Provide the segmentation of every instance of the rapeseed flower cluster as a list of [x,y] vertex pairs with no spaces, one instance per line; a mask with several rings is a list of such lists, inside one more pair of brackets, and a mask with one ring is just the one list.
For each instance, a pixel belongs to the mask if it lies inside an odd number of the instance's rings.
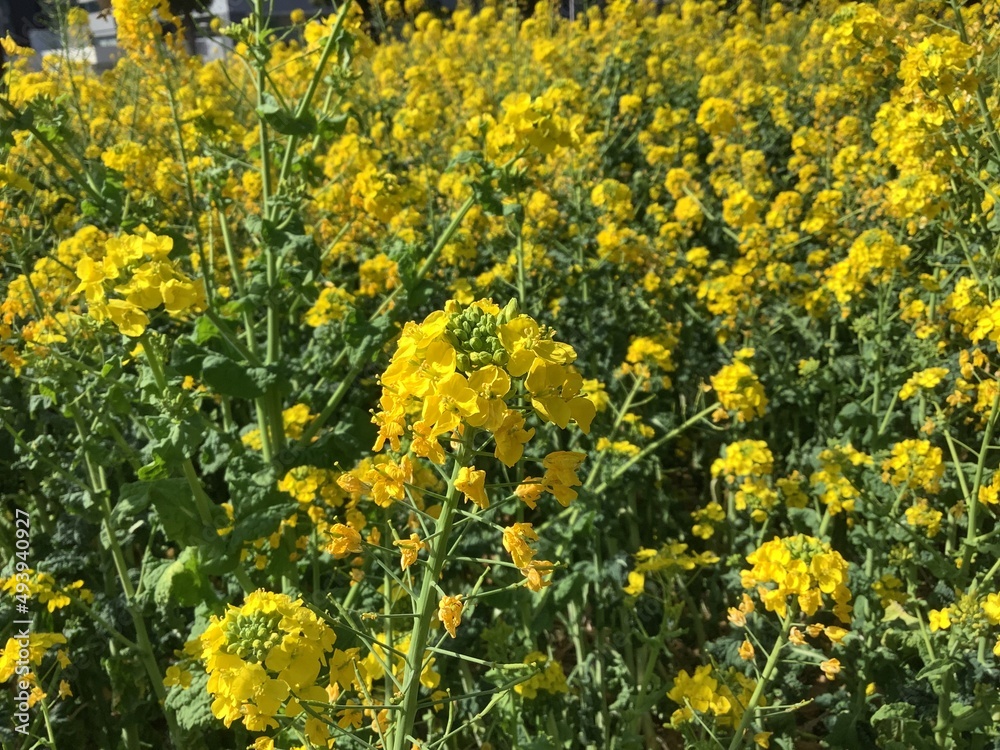
[[752,567],[741,572],[743,588],[755,588],[766,610],[777,613],[783,620],[789,616],[789,598],[795,596],[793,603],[799,611],[810,617],[832,600],[832,611],[842,623],[849,623],[851,610],[850,601],[851,593],[847,585],[848,564],[840,554],[815,537],[800,534],[790,537],[776,538],[761,545],[746,558]]
[[524,664],[537,667],[539,671],[528,679],[515,685],[513,689],[519,695],[527,700],[535,700],[541,690],[553,695],[567,693],[569,689],[562,666],[558,661],[550,659],[543,653],[536,651],[532,651],[523,660]]
[[712,665],[704,665],[696,668],[693,674],[681,669],[666,697],[681,706],[671,715],[670,724],[676,726],[695,720],[695,713],[713,717],[717,725],[724,727],[734,727],[743,715],[742,707],[747,705],[755,686],[753,681],[734,670],[722,675]]
[[430,315],[422,324],[407,323],[391,361],[380,379],[382,387],[381,407],[372,420],[380,429],[374,450],[381,451],[387,442],[395,453],[402,450],[402,439],[406,439],[412,452],[437,464],[443,463],[445,456],[438,439],[468,428],[482,428],[491,434],[495,443],[494,455],[508,467],[518,462],[535,429],[525,429],[525,413],[507,404],[513,396],[513,381],[522,378],[535,415],[564,429],[573,420],[587,433],[597,408],[581,392],[583,380],[572,364],[577,355],[569,345],[553,341],[552,336],[526,315],[518,315],[515,303],[502,309],[488,300],[462,309],[457,306]]
[[909,439],[893,445],[890,456],[882,462],[883,480],[895,487],[902,486],[912,490],[921,490],[934,495],[940,490],[940,483],[944,473],[943,455],[941,449],[922,439]]
[[[142,335],[149,323],[147,312],[162,306],[170,316],[178,316],[205,308],[205,292],[203,283],[190,277],[168,258],[173,247],[172,238],[147,232],[145,236],[129,235],[109,239],[106,244],[106,251],[102,258],[83,257],[76,266],[76,274],[80,281],[76,291],[84,293],[90,317],[100,323],[110,319],[122,334],[135,338]],[[121,297],[108,297],[110,291],[117,293]]]
[[[320,671],[327,665],[336,637],[334,631],[299,600],[293,600],[286,595],[259,591],[249,595],[241,607],[230,606],[223,617],[213,616],[208,627],[197,641],[197,649],[208,676],[208,691],[213,696],[212,713],[229,727],[234,721],[242,721],[249,731],[260,732],[279,728],[279,716],[292,718],[303,714],[302,700],[327,701],[327,690],[319,684]],[[305,732],[311,743],[325,746],[330,732],[324,723],[313,716],[305,719]]]

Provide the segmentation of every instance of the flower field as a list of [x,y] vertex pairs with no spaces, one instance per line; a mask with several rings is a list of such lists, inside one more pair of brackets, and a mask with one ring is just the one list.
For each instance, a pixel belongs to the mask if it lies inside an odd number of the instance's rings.
[[[514,750],[682,748],[990,748],[1000,746],[1000,244],[1000,4],[932,0],[868,3],[609,2],[566,19],[544,2],[532,11],[494,2],[447,12],[392,0],[271,22],[264,0],[240,23],[212,23],[233,49],[218,61],[192,56],[167,0],[111,0],[122,56],[103,73],[65,55],[36,56],[7,37],[0,107],[0,682],[0,735],[4,748]],[[85,12],[53,4],[66,44],[85,35]]]

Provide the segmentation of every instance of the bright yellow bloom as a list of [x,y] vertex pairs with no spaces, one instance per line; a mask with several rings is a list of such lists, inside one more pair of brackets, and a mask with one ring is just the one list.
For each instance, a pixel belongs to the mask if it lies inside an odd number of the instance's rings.
[[904,383],[899,392],[900,400],[905,401],[911,398],[919,392],[932,389],[940,383],[948,374],[948,369],[937,367],[923,370],[915,373]]
[[940,610],[930,610],[928,617],[930,631],[935,632],[939,630],[945,630],[951,627],[951,621],[950,616],[953,609],[949,607],[945,607]]
[[165,673],[163,683],[165,687],[179,686],[184,689],[188,688],[191,684],[192,680],[191,672],[182,668],[175,664],[168,667]]
[[134,338],[141,337],[149,323],[149,317],[137,306],[124,300],[113,299],[106,302],[107,316],[117,325],[120,332],[124,335]]
[[523,698],[530,700],[535,699],[540,689],[552,694],[568,693],[568,686],[562,666],[558,661],[548,659],[546,655],[537,651],[533,651],[524,658],[523,664],[538,666],[541,670],[527,680],[514,685],[514,691]]
[[[201,650],[200,655],[209,676],[208,689],[213,696],[212,713],[228,726],[241,719],[250,731],[259,732],[278,728],[277,715],[295,716],[303,710],[291,693],[312,700],[325,699],[326,691],[315,683],[335,640],[335,633],[299,600],[292,600],[286,595],[257,590],[248,596],[242,607],[230,606],[223,617],[213,616],[207,628],[198,640]],[[321,730],[321,740],[325,742],[326,730]]]
[[439,603],[438,616],[447,631],[452,638],[456,637],[457,628],[461,623],[461,619],[464,606],[462,599],[462,595],[444,596]]
[[752,370],[745,362],[737,361],[722,368],[711,380],[712,386],[716,393],[723,408],[730,411],[735,411],[737,421],[744,422],[764,415],[768,401],[763,387]]
[[892,447],[891,456],[883,462],[883,480],[895,487],[904,486],[913,489],[921,489],[930,493],[937,493],[940,488],[940,481],[944,474],[942,450],[925,440],[909,439],[896,444]]
[[507,368],[512,377],[520,377],[526,374],[537,359],[554,364],[571,364],[576,358],[576,354],[570,345],[556,342],[543,336],[541,330],[536,322],[526,315],[521,315],[510,322],[499,326],[498,332],[500,340],[510,358]]
[[489,507],[489,499],[485,489],[486,472],[462,466],[455,484],[456,489],[464,493],[466,499],[471,501],[484,510]]
[[359,554],[362,550],[360,533],[350,526],[340,523],[335,523],[325,531],[330,540],[327,544],[326,549],[330,554],[339,559],[352,554]]
[[530,541],[538,541],[539,537],[530,523],[517,523],[503,529],[503,546],[510,553],[516,567],[524,569],[530,563],[536,553],[530,545]]
[[396,540],[392,544],[400,548],[401,560],[401,569],[405,571],[415,563],[421,550],[428,548],[428,545],[422,541],[416,533],[412,533],[408,540]]
[[798,606],[804,614],[811,616],[823,605],[826,597],[833,598],[833,613],[843,622],[850,622],[850,592],[846,585],[848,565],[841,555],[816,538],[800,534],[782,539],[777,537],[763,544],[746,559],[754,567],[741,573],[744,588],[756,588],[766,610],[775,612],[782,618],[787,617],[788,598],[795,595]]

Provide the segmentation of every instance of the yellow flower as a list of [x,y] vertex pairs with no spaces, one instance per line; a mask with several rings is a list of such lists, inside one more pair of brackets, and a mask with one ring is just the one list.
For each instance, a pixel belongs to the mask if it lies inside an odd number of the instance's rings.
[[992,626],[1000,624],[1000,593],[993,593],[986,596],[981,603],[981,608]]
[[951,622],[950,615],[952,610],[949,606],[938,610],[931,610],[928,617],[929,621],[929,627],[931,632],[935,632],[939,630],[945,630],[951,627]]
[[722,368],[711,380],[712,386],[716,393],[723,408],[736,412],[737,421],[744,422],[764,415],[768,401],[763,387],[751,369],[745,362],[737,361]]
[[[278,714],[294,716],[301,712],[301,707],[291,695],[312,700],[326,700],[326,690],[316,684],[320,670],[333,650],[336,634],[304,604],[285,595],[260,590],[249,594],[242,607],[230,606],[223,617],[213,616],[207,628],[197,640],[208,677],[208,691],[213,697],[211,712],[228,726],[241,719],[249,731],[260,732],[278,728]],[[311,741],[326,743],[327,731],[307,724]]]
[[582,462],[586,458],[586,454],[572,451],[558,451],[548,454],[543,460],[543,466],[547,469],[541,481],[544,488],[554,496],[561,505],[568,506],[569,502],[577,497],[578,493],[571,488],[581,484],[575,473]]
[[23,47],[17,44],[12,38],[9,31],[4,37],[0,38],[0,46],[9,57],[15,57],[19,56],[26,57],[31,56],[35,54],[35,50],[29,47]]
[[568,687],[562,665],[557,661],[548,659],[546,655],[537,651],[532,651],[523,660],[523,664],[536,666],[540,669],[530,678],[515,685],[514,690],[517,694],[526,699],[531,700],[535,699],[540,689],[552,694],[568,692]]
[[642,572],[636,571],[630,571],[628,574],[628,585],[624,588],[624,592],[629,596],[637,597],[644,593],[645,589],[645,576]]
[[468,381],[460,374],[456,372],[444,377],[425,400],[421,419],[432,425],[430,435],[435,436],[452,432],[458,428],[464,418],[470,417],[478,412],[478,395],[468,385]]
[[932,389],[940,383],[948,374],[948,369],[938,367],[926,369],[915,373],[904,383],[899,393],[900,400],[905,401],[911,398],[922,390],[928,390]]
[[416,533],[412,533],[408,540],[396,540],[392,544],[400,548],[401,558],[401,567],[404,571],[416,562],[420,551],[429,547],[426,543],[422,541]]
[[526,315],[522,315],[498,327],[499,338],[510,358],[507,368],[512,377],[520,377],[526,374],[537,359],[554,364],[571,364],[576,358],[576,353],[569,345],[556,342],[544,337],[537,323]]
[[732,483],[736,482],[737,478],[750,477],[754,478],[769,476],[773,470],[774,457],[766,442],[761,440],[743,440],[725,446],[725,455],[712,463],[711,470],[712,476],[724,476],[727,482]]
[[485,483],[486,475],[485,471],[461,467],[454,487],[465,494],[466,499],[475,503],[479,508],[484,510],[489,507],[489,499],[485,489]]
[[164,687],[179,686],[184,689],[188,688],[191,684],[192,680],[192,674],[187,670],[182,668],[177,665],[171,665],[166,671],[163,681]]
[[149,317],[137,306],[124,300],[113,299],[106,302],[107,313],[111,320],[117,325],[120,332],[124,335],[134,338],[141,337],[149,323]]
[[848,566],[842,556],[817,538],[800,534],[782,539],[777,537],[763,544],[746,559],[754,567],[741,571],[742,585],[747,589],[756,587],[766,610],[775,612],[782,618],[786,617],[789,597],[794,596],[801,611],[811,617],[826,601],[826,596],[834,601],[833,612],[843,622],[850,622],[850,592],[846,585]]
[[359,554],[362,550],[360,533],[350,526],[340,523],[335,523],[327,529],[326,534],[330,539],[326,547],[327,551],[337,559],[345,557],[351,554]]
[[438,614],[440,620],[449,634],[452,638],[456,637],[457,628],[461,623],[461,619],[464,606],[462,599],[462,595],[445,596],[440,600]]
[[820,667],[827,679],[832,680],[841,672],[841,666],[839,660],[835,658],[820,662]]
[[499,426],[493,433],[496,446],[494,455],[508,467],[513,467],[521,458],[523,454],[523,447],[535,434],[534,428],[524,430],[525,420],[523,415],[513,410],[507,410]]
[[511,555],[515,566],[519,568],[525,568],[536,554],[534,549],[530,546],[529,542],[538,540],[538,536],[532,527],[532,523],[520,523],[504,528],[502,538],[504,547]]
[[837,626],[826,626],[824,630],[827,637],[835,644],[839,644],[848,633],[848,631]]
[[713,667],[710,665],[698,666],[692,675],[683,670],[679,673],[667,697],[682,707],[671,715],[671,725],[677,727],[694,719],[694,713],[714,715],[721,726],[734,726],[734,718],[738,720],[756,684],[736,672],[730,672],[733,684],[739,686],[739,694],[735,694],[726,684],[713,675]]
[[743,641],[738,650],[739,656],[744,660],[749,661],[754,659],[755,655],[755,649],[748,639]]
[[856,450],[849,444],[844,446],[838,446],[822,451],[818,457],[820,468],[810,476],[810,485],[819,492],[819,498],[829,509],[831,515],[853,511],[856,500],[861,496],[851,477],[856,467],[870,465],[872,461],[871,457]]
[[926,440],[908,439],[893,445],[890,457],[883,462],[883,480],[895,487],[904,486],[913,489],[921,489],[930,493],[937,493],[940,488],[940,481],[944,474],[943,454],[940,448],[933,446]]

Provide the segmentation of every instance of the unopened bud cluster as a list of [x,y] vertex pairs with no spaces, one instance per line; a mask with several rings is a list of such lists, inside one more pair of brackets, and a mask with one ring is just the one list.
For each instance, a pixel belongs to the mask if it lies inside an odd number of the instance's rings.
[[273,647],[280,644],[284,633],[278,628],[282,616],[280,612],[271,612],[267,613],[258,611],[251,614],[238,616],[228,623],[225,632],[228,644],[226,651],[248,662],[259,663],[264,661]]

